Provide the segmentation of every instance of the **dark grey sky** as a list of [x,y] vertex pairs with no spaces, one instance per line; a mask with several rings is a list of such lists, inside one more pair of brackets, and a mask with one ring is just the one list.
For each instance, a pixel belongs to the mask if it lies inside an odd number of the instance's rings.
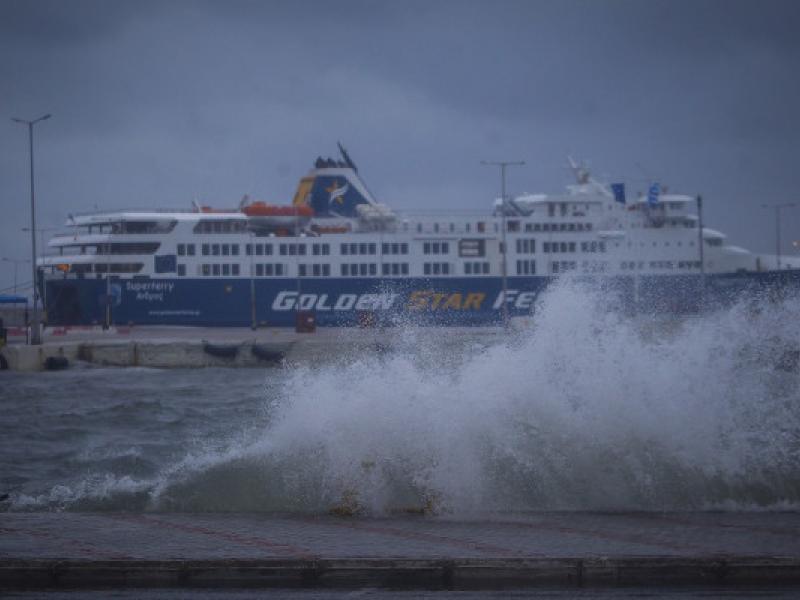
[[[509,173],[510,192],[558,191],[571,180],[564,166],[567,152],[588,161],[598,177],[627,181],[630,190],[645,189],[647,177],[657,179],[674,191],[705,195],[708,224],[729,233],[731,240],[754,250],[773,251],[773,218],[760,204],[794,200],[800,136],[800,2],[676,1],[348,1],[211,1],[0,0],[0,208],[3,212],[0,257],[28,257],[30,240],[19,230],[29,224],[27,131],[9,117],[33,118],[50,111],[54,118],[36,126],[38,221],[45,227],[61,226],[68,212],[129,206],[188,206],[193,198],[219,206],[234,206],[244,193],[272,202],[289,202],[297,180],[319,154],[333,155],[340,139],[350,151],[368,185],[379,198],[397,208],[487,210],[498,190],[498,174],[478,164],[481,159],[524,159],[528,165]],[[800,236],[800,210],[787,211],[783,225],[786,253]],[[12,284],[13,268],[0,262],[0,289]]]

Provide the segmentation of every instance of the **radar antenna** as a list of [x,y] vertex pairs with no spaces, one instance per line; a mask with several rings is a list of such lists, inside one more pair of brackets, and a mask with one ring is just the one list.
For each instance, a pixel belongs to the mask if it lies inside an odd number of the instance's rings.
[[590,173],[588,169],[584,164],[576,162],[573,157],[568,155],[567,158],[571,169],[576,179],[578,184],[584,185],[590,183]]
[[347,167],[352,168],[357,174],[358,170],[354,163],[341,143],[337,141],[337,145]]

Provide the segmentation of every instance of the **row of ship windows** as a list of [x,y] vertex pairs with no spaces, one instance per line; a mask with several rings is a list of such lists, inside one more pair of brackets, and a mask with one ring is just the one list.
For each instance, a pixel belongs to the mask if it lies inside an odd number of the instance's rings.
[[464,262],[464,272],[466,275],[479,274],[490,274],[490,262]]
[[[247,223],[243,220],[216,220],[212,221],[200,221],[192,228],[195,234],[207,234],[216,233],[221,234],[242,233],[247,231]],[[524,231],[591,231],[592,223],[524,223]],[[445,231],[452,233],[456,232],[456,224],[451,222],[446,224],[433,223],[431,227],[433,232],[438,233]],[[506,227],[509,232],[520,231],[521,223],[518,219],[508,219]],[[476,232],[484,234],[487,230],[487,223],[483,221],[474,223]],[[465,232],[472,232],[472,223],[468,222],[463,224]],[[425,224],[417,222],[416,227],[417,232],[422,233]],[[492,224],[495,232],[500,228],[497,222]],[[548,216],[552,217],[556,216],[554,211],[550,211]],[[584,213],[573,213],[573,216],[584,216]],[[561,211],[561,216],[567,216],[567,211]],[[139,233],[144,231],[125,231],[131,233]],[[403,229],[408,229],[407,223]]]
[[[650,269],[672,269],[676,268],[684,270],[697,269],[701,268],[701,261],[649,261],[648,265]],[[622,261],[620,265],[621,270],[629,270],[644,269],[645,265],[645,261]]]
[[[240,265],[235,264],[203,264],[198,267],[199,274],[203,276],[240,276]],[[377,276],[377,263],[360,263],[358,264],[340,264],[340,275],[345,277],[366,276]],[[298,277],[326,277],[331,276],[331,265],[326,263],[318,264],[298,264]],[[257,277],[283,276],[287,274],[286,266],[280,263],[254,264],[254,272]],[[381,267],[382,275],[391,276],[409,275],[409,263],[383,263]],[[186,276],[186,264],[179,264],[177,270],[178,276]],[[446,268],[443,274],[447,274],[448,270]],[[440,269],[436,269],[437,275]]]
[[[240,249],[238,244],[201,244],[201,252],[202,256],[238,256]],[[340,247],[340,255],[377,255],[377,243],[342,243]],[[576,252],[576,242],[542,242],[542,248],[544,253],[569,252]],[[306,244],[287,243],[278,245],[278,254],[282,256],[305,256],[307,252]],[[273,244],[245,244],[245,255],[268,256],[273,255]],[[423,254],[449,254],[449,242],[423,242]],[[384,255],[398,254],[405,255],[409,252],[409,243],[383,243],[381,248]],[[532,254],[536,252],[536,239],[517,239],[516,250],[518,254]],[[605,242],[581,242],[581,252],[605,252]],[[330,256],[330,245],[325,243],[311,244],[311,255]],[[196,252],[195,244],[177,244],[177,256],[195,256]]]
[[429,255],[430,254],[449,254],[449,242],[423,242],[423,254]]
[[[546,232],[591,231],[593,227],[592,223],[571,222],[573,223],[524,223],[524,232]],[[507,221],[506,226],[507,231],[513,233],[523,231],[523,224],[518,220],[512,219]],[[479,233],[485,233],[487,229],[485,222],[477,222],[475,225],[475,231]],[[441,227],[439,223],[434,223],[431,230],[435,233],[441,233],[445,228]],[[456,227],[454,223],[449,223],[447,230],[451,233],[456,232]],[[465,223],[464,228],[467,233],[472,231],[472,223]],[[419,234],[423,232],[423,223],[417,223],[416,230]],[[499,231],[499,227],[498,223],[493,223],[493,229],[495,232]],[[586,216],[582,214],[577,214],[573,216]],[[553,213],[548,216],[555,216]],[[565,212],[562,216],[566,216]]]
[[[577,242],[542,242],[542,249],[544,253],[573,253],[577,251]],[[605,242],[596,242],[580,242],[580,248],[581,252],[588,253],[594,253],[598,252],[602,253],[606,252],[606,247]]]
[[240,233],[247,230],[247,223],[243,220],[207,220],[203,221],[199,221],[194,227],[194,233]]
[[[718,244],[714,244],[710,243],[713,239],[706,239],[706,243],[710,246],[715,245],[722,246],[722,240],[720,239]],[[668,247],[672,244],[668,241],[665,241],[660,244],[665,247]],[[688,246],[692,247],[696,246],[694,241],[689,241]],[[657,247],[660,243],[653,240],[652,245],[653,247]],[[629,241],[626,245],[630,248],[633,247],[634,243]],[[682,241],[678,241],[674,244],[679,247],[683,245]],[[639,247],[643,247],[647,244],[644,242],[639,242]],[[619,243],[615,245],[619,248]]]
[[[592,223],[526,223],[524,228],[525,232],[573,232],[592,231]],[[519,230],[509,227],[509,231],[512,232]]]
[[[239,244],[201,244],[201,254],[205,256],[239,256]],[[342,243],[340,247],[340,255],[377,255],[377,243]],[[286,243],[288,244],[278,244],[278,254],[284,256],[305,256],[307,252],[306,244]],[[267,256],[273,254],[273,244],[245,244],[245,255]],[[409,251],[409,243],[382,243],[381,248],[384,255],[401,254],[406,255]],[[315,243],[311,245],[311,255],[330,255],[330,244],[324,243]],[[194,256],[196,248],[195,244],[177,244],[177,256]],[[444,243],[445,249],[448,244]]]
[[[202,276],[240,276],[240,265],[235,263],[231,264],[203,264],[198,266],[198,273]],[[340,275],[344,277],[371,276],[378,276],[378,265],[374,263],[349,263],[340,265]],[[331,264],[298,264],[298,277],[326,277],[331,275]],[[259,263],[254,265],[254,272],[257,277],[268,276],[283,276],[288,274],[285,265],[280,263],[270,264]],[[409,263],[382,263],[380,273],[384,276],[407,276],[410,272]],[[449,275],[451,271],[451,265],[447,263],[424,263],[423,270],[425,275]],[[465,274],[489,274],[490,267],[488,262],[465,263],[464,270]],[[186,264],[178,264],[177,269],[178,276],[186,276]]]
[[423,267],[423,271],[424,275],[448,275],[450,272],[450,264],[448,263],[432,262],[434,263],[424,263]]
[[[340,255],[377,255],[377,244],[373,243],[342,243],[340,246]],[[409,243],[381,243],[381,250],[383,255],[407,255],[409,252]]]
[[[554,274],[566,273],[578,270],[578,265],[577,261],[552,261],[550,264],[550,272]],[[587,273],[602,273],[606,271],[607,267],[607,263],[600,261],[582,261],[581,266],[582,272]]]
[[[235,263],[233,264],[204,264],[200,265],[200,274],[203,276],[238,276],[240,273],[240,265]],[[185,276],[186,272],[186,265],[178,265],[177,272],[179,276]]]
[[[340,264],[340,275],[344,277],[377,276],[378,265],[373,263]],[[239,264],[204,264],[199,266],[199,273],[203,276],[238,276],[240,272]],[[298,264],[298,277],[327,277],[331,275],[331,264]],[[254,265],[255,277],[283,276],[288,274],[284,264],[259,264]],[[382,263],[381,268],[382,276],[394,276],[409,275],[409,263]],[[423,264],[424,275],[449,275],[451,271],[451,264],[434,262]],[[469,262],[464,264],[464,274],[469,275],[490,274],[490,264],[486,262]],[[564,273],[577,270],[578,261],[551,261],[550,266],[551,273]],[[536,275],[536,260],[516,260],[516,275]],[[583,261],[582,266],[584,272],[605,272],[607,265],[603,262],[595,262]],[[649,265],[651,269],[662,268],[672,268],[672,263],[668,261],[651,261]],[[699,262],[688,261],[678,263],[679,268],[699,268]],[[620,264],[623,270],[637,268],[637,262],[629,261]],[[186,265],[178,265],[178,276],[186,276]],[[644,262],[638,262],[638,269],[643,268]]]
[[[201,249],[204,256],[239,256],[239,246],[235,244],[203,244]],[[377,245],[373,243],[342,244],[340,249],[342,255],[374,255],[377,251]],[[577,248],[576,242],[542,242],[542,249],[544,253],[575,252]],[[449,254],[449,242],[424,242],[423,247],[423,253],[427,255],[434,254]],[[279,255],[285,256],[306,255],[306,244],[279,244]],[[260,256],[273,254],[272,244],[247,244],[245,248],[246,254]],[[532,254],[536,252],[536,239],[517,239],[516,244],[516,250],[518,254]],[[396,244],[382,244],[383,254],[408,254],[408,243],[398,243]],[[582,252],[605,252],[605,242],[581,242],[580,248]],[[195,256],[195,244],[178,244],[178,256]],[[330,255],[330,244],[311,244],[312,255]]]
[[[377,265],[374,263],[360,264],[344,264],[340,265],[342,276],[358,276],[377,275]],[[383,263],[381,266],[382,276],[392,276],[409,275],[409,263]]]
[[[109,265],[98,263],[72,265],[71,272],[81,275],[94,272],[99,275],[106,273],[137,273],[143,268],[142,263],[113,263]],[[651,270],[666,269],[692,270],[701,268],[701,261],[622,261],[619,268],[624,271],[645,269],[645,263]],[[241,272],[239,263],[223,264],[203,264],[198,266],[198,274],[202,276],[239,276]],[[376,263],[340,264],[340,275],[345,277],[368,276],[376,276],[378,267]],[[326,277],[331,275],[331,265],[326,263],[320,264],[298,264],[298,277]],[[255,277],[283,276],[288,274],[286,266],[280,263],[254,264]],[[382,263],[380,273],[384,276],[409,276],[409,263]],[[464,275],[489,275],[491,270],[489,261],[464,262]],[[424,275],[449,275],[451,271],[450,263],[424,263],[423,269]],[[516,260],[516,275],[536,275],[536,260]],[[550,266],[551,273],[562,273],[577,270],[578,261],[551,261]],[[584,272],[605,272],[607,265],[603,262],[595,262],[583,261],[582,268]],[[177,275],[182,277],[187,275],[186,264],[178,264]]]

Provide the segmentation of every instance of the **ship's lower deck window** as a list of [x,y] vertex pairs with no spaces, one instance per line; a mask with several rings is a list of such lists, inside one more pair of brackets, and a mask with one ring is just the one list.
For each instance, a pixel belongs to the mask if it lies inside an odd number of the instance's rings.
[[377,264],[373,263],[361,263],[357,264],[342,264],[340,267],[341,276],[348,276],[352,277],[361,276],[373,276],[377,275]]
[[382,254],[389,255],[408,254],[408,243],[382,243]]
[[448,242],[423,242],[423,254],[449,254],[449,246]]
[[594,241],[590,242],[581,242],[581,252],[589,252],[593,253],[598,252],[602,253],[606,252],[605,242],[599,242]]
[[409,267],[408,263],[382,263],[382,276],[393,276],[408,275],[409,271]]
[[[592,273],[603,273],[607,271],[608,264],[604,261],[583,261],[581,267],[583,272]],[[644,262],[638,263],[638,268],[643,268]]]
[[[226,263],[224,264],[203,264],[198,266],[198,272],[203,276],[240,276],[240,265],[237,263]],[[178,265],[178,275],[185,275],[185,265]],[[182,269],[184,273],[180,273]]]
[[551,264],[551,272],[555,274],[558,273],[563,273],[576,270],[577,268],[577,261],[553,261]]
[[315,263],[310,265],[302,264],[298,265],[298,277],[306,277],[310,275],[316,277],[325,277],[330,276],[330,264],[324,263],[323,264]]
[[[94,266],[94,273],[139,273],[143,267],[143,263],[112,263],[108,264],[104,263],[96,263]],[[85,264],[86,270],[82,272],[91,272],[93,266]],[[73,265],[72,267],[73,273],[75,268],[81,265]]]
[[184,256],[186,255],[191,256],[195,256],[195,244],[177,244],[177,254],[180,256]]
[[238,233],[246,231],[247,225],[246,220],[242,219],[232,220],[234,219],[227,219],[225,220],[201,220],[193,227],[193,232],[197,234],[208,233]]
[[273,255],[273,249],[271,244],[245,244],[245,254],[249,256],[254,254],[258,256],[267,255]]
[[287,255],[292,256],[298,255],[301,256],[306,256],[306,244],[301,244],[290,243],[288,244],[279,244],[279,253],[282,257]]
[[464,265],[464,273],[467,275],[476,275],[485,274],[485,275],[490,273],[490,262],[465,262]]
[[516,239],[516,252],[519,254],[531,254],[535,253],[536,241],[535,239]]
[[449,263],[443,263],[435,262],[433,263],[424,263],[423,270],[425,275],[449,275],[450,267]]
[[536,260],[516,260],[517,275],[532,275],[536,274]]
[[650,261],[649,265],[650,269],[673,269],[673,265],[674,266],[672,261]]
[[340,246],[340,255],[373,255],[377,254],[377,243],[342,243]]
[[255,265],[255,275],[259,277],[264,276],[270,277],[273,276],[283,276],[285,271],[284,270],[284,265],[281,263],[274,264],[270,263],[263,264],[259,263]]
[[186,274],[186,265],[180,263],[177,267],[177,275],[182,277],[187,275]]

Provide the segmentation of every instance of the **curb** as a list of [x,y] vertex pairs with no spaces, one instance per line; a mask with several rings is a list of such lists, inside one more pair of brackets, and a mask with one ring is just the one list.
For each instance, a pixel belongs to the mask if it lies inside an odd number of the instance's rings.
[[329,587],[350,588],[373,587],[455,589],[494,589],[558,586],[568,588],[591,587],[675,585],[708,585],[719,586],[748,585],[777,586],[800,585],[800,557],[760,557],[715,557],[520,558],[516,559],[406,559],[200,560],[42,560],[8,559],[0,560],[0,589],[58,587],[86,588],[97,586],[140,587],[184,586],[247,587]]

